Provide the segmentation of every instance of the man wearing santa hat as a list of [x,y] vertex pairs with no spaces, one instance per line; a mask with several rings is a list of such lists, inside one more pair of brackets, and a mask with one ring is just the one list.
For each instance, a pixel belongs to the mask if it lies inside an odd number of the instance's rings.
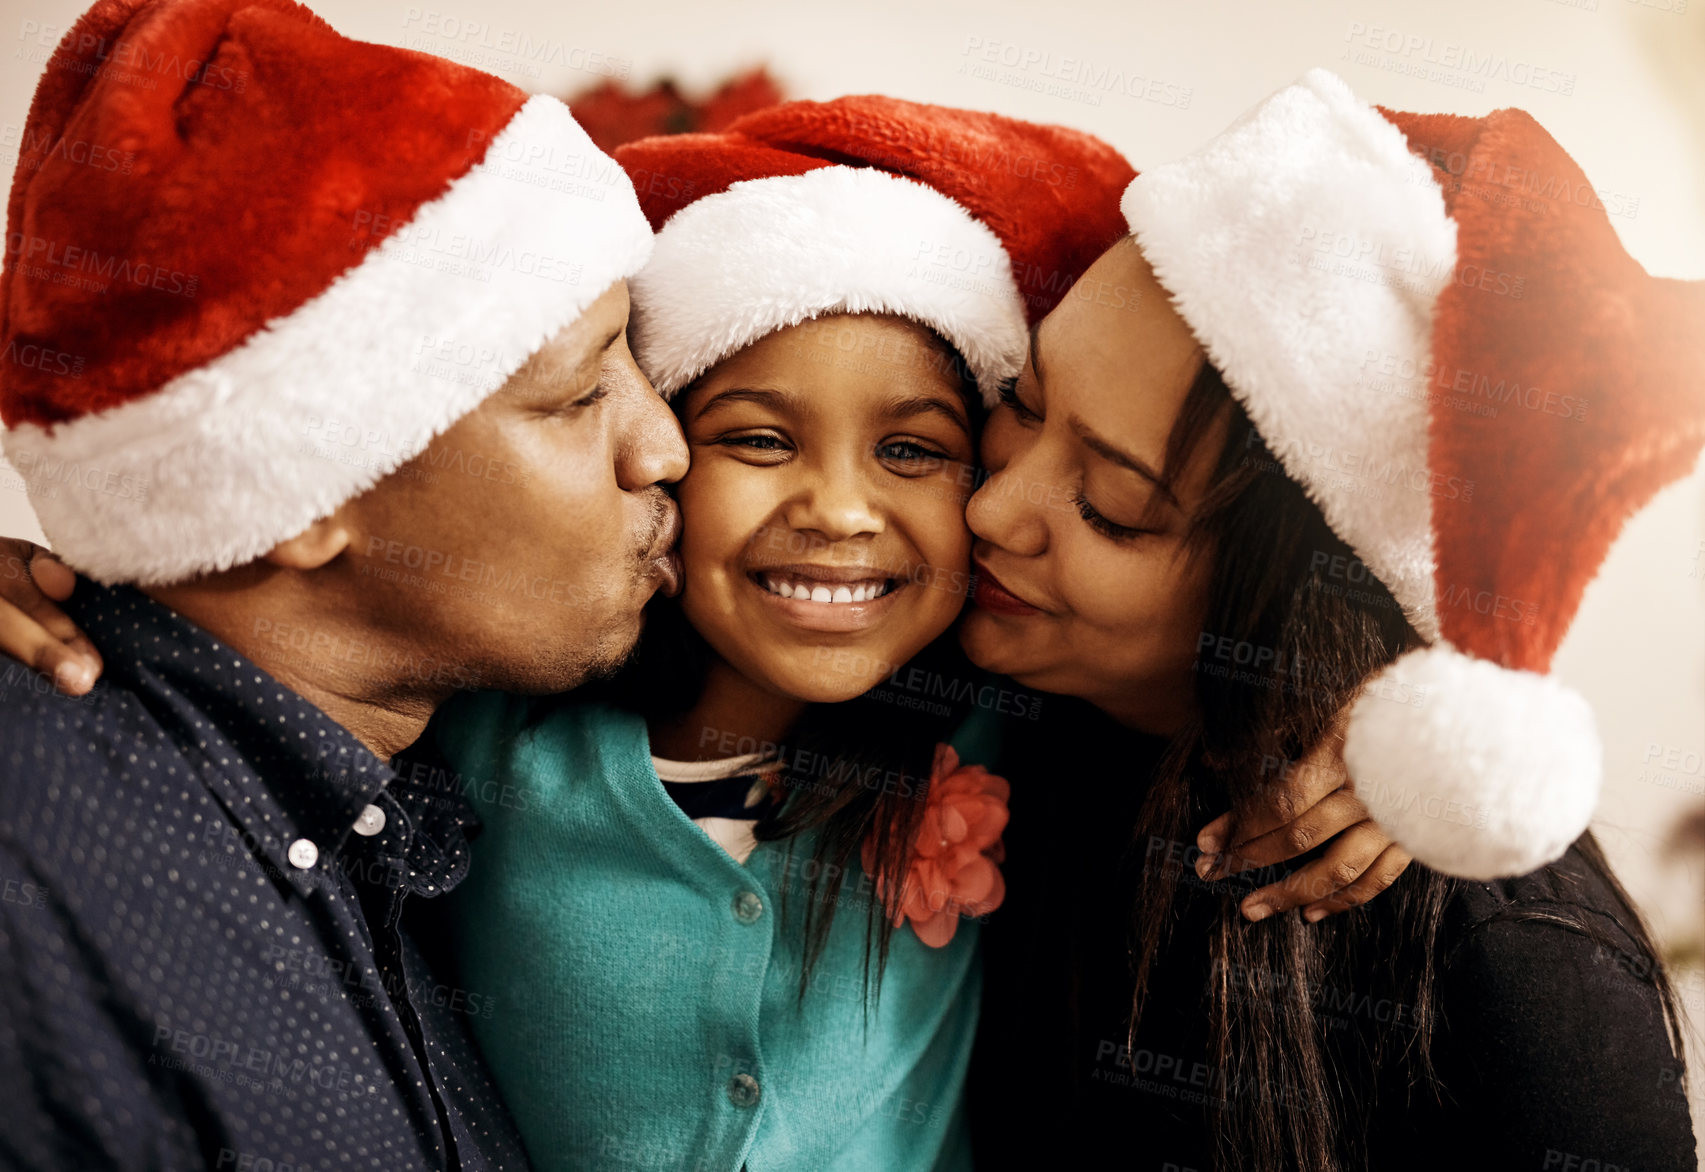
[[[453,690],[561,691],[624,657],[637,637],[644,603],[672,578],[676,511],[662,489],[687,467],[678,425],[628,355],[626,281],[647,259],[653,238],[627,178],[556,101],[428,55],[347,40],[290,0],[100,0],[62,40],[39,83],[11,193],[0,309],[5,447],[58,554],[91,579],[67,608],[98,649],[105,680],[83,699],[12,688],[0,713],[0,1165],[36,1168],[520,1168],[526,1159],[465,1029],[469,1017],[528,1012],[445,980],[403,918],[466,873],[467,792],[489,781],[391,761]],[[129,165],[92,169],[73,143],[99,144]]]

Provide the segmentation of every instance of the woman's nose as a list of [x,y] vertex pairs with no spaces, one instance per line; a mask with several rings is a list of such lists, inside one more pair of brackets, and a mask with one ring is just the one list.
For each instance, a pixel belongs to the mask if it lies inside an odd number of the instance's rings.
[[1034,456],[1036,444],[1024,451],[1002,451],[999,464],[971,497],[966,508],[967,525],[975,536],[1015,555],[1038,556],[1048,549],[1048,527],[1047,502],[1060,499],[1060,494],[1032,473],[1041,464]]

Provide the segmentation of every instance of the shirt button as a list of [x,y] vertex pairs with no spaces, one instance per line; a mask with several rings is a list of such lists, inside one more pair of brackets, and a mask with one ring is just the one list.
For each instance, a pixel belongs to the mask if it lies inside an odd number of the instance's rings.
[[749,891],[738,893],[734,900],[733,909],[736,917],[741,923],[750,924],[756,922],[763,913],[763,901],[756,893]]
[[354,832],[363,836],[371,836],[380,832],[386,824],[386,816],[383,810],[376,805],[370,804],[363,809],[353,825]]
[[311,869],[317,862],[319,853],[316,845],[311,841],[305,838],[296,840],[288,849],[287,856],[290,863],[295,867],[302,870]]
[[750,1108],[758,1103],[761,1092],[759,1082],[751,1074],[742,1073],[733,1077],[727,1087],[727,1094],[732,1104],[740,1108]]

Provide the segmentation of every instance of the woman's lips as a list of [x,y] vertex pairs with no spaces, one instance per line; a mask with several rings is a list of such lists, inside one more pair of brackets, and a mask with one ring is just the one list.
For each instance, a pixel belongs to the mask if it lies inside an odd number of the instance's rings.
[[982,563],[975,563],[977,581],[973,597],[974,605],[992,613],[1011,616],[1023,616],[1041,613],[1040,609],[1028,603],[1002,585]]

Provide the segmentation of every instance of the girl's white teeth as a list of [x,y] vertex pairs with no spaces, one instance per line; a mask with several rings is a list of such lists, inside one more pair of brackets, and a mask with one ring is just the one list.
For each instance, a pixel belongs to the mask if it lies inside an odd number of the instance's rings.
[[764,575],[762,581],[768,590],[782,597],[813,601],[819,603],[842,603],[872,601],[888,592],[886,582],[879,580],[862,582],[850,587],[843,585],[832,588],[821,585],[814,586],[803,583],[790,583]]

